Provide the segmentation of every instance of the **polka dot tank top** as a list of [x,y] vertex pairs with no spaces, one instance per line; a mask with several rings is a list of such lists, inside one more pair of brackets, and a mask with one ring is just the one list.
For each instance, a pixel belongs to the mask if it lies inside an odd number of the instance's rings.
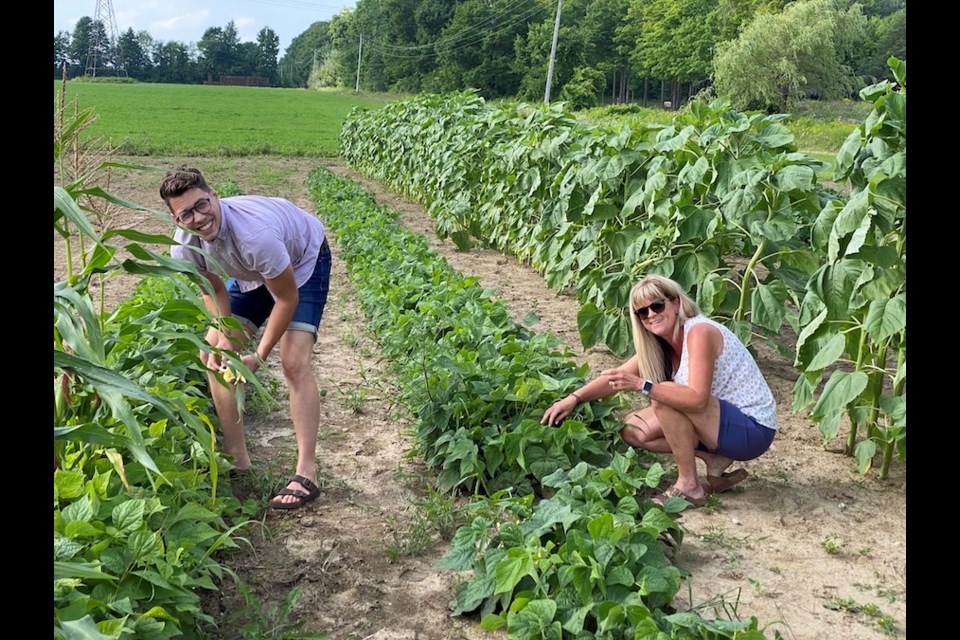
[[680,364],[673,380],[680,384],[688,385],[689,373],[687,339],[690,329],[699,324],[706,323],[718,329],[723,337],[723,349],[716,362],[711,394],[729,402],[764,426],[775,430],[779,427],[776,412],[776,404],[771,391],[753,357],[736,335],[725,326],[702,315],[687,319],[684,325],[684,340]]

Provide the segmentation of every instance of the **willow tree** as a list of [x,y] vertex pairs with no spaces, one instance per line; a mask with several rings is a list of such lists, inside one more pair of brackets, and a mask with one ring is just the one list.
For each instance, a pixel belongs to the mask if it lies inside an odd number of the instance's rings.
[[736,109],[763,109],[784,113],[790,110],[798,100],[810,98],[837,99],[852,95],[860,88],[854,71],[846,62],[850,49],[863,40],[866,32],[866,21],[856,4],[846,9],[840,8],[835,0],[801,0],[788,6],[780,14],[758,13],[736,40],[720,43],[713,61],[715,89],[718,94],[728,96]]

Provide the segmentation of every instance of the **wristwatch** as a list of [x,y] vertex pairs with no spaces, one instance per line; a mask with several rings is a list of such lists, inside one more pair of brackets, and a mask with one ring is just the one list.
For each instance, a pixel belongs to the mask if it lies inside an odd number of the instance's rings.
[[641,389],[641,393],[646,396],[650,396],[649,395],[654,385],[652,381],[645,379],[643,385]]

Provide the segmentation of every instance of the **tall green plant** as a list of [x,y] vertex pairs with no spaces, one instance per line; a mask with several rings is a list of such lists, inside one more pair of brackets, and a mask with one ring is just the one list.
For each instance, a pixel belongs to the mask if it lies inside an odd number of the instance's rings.
[[[796,412],[813,405],[811,414],[827,442],[838,435],[842,416],[850,421],[845,452],[856,457],[862,474],[868,471],[878,450],[882,451],[880,476],[886,479],[893,456],[906,461],[906,63],[890,57],[889,64],[896,82],[885,81],[863,89],[861,96],[875,105],[863,124],[851,133],[837,157],[835,178],[847,181],[852,191],[848,202],[830,201],[814,224],[813,245],[826,254],[826,262],[811,276],[800,312],[800,332],[796,352],[796,364],[802,373],[795,386],[793,407]],[[825,376],[827,381],[816,394]]]
[[[215,588],[213,580],[230,573],[213,558],[218,549],[237,545],[234,538],[252,510],[217,489],[223,461],[217,449],[210,399],[201,389],[207,374],[199,359],[203,330],[213,321],[199,298],[198,285],[207,283],[191,266],[147,248],[172,242],[169,237],[128,230],[99,230],[95,200],[141,210],[145,208],[113,195],[95,183],[102,169],[124,166],[99,157],[91,161],[76,136],[94,118],[89,109],[55,123],[54,165],[65,184],[54,184],[54,229],[64,241],[66,279],[54,283],[54,337],[54,637],[58,639],[121,637],[196,637],[201,626],[215,625],[215,619],[201,610],[198,590]],[[139,285],[136,299],[120,305],[108,315],[91,296],[91,283],[120,274],[153,275],[163,285],[147,296]],[[233,354],[234,366],[243,367]]]

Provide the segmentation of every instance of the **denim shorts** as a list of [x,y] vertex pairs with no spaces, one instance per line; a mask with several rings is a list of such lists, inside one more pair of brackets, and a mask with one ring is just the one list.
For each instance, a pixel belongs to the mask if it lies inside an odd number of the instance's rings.
[[703,443],[698,443],[697,449],[721,455],[736,461],[745,461],[757,458],[768,450],[777,431],[761,425],[754,419],[742,413],[740,409],[725,400],[719,400],[720,406],[720,419],[717,448],[713,450],[708,449]]
[[[328,295],[332,261],[329,245],[325,239],[321,248],[313,274],[309,280],[298,289],[299,301],[287,329],[308,332],[316,336]],[[262,326],[272,311],[275,301],[266,286],[261,286],[251,291],[245,292],[240,291],[238,283],[231,278],[226,284],[231,306],[232,316],[254,332]]]

